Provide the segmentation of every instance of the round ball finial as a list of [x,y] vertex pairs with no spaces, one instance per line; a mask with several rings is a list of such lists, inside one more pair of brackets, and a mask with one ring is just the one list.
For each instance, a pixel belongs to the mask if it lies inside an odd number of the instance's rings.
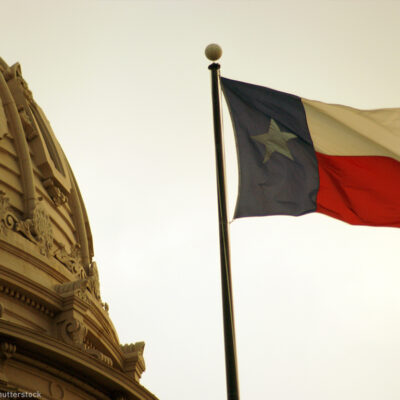
[[222,49],[218,44],[212,43],[207,46],[205,50],[205,54],[208,59],[212,61],[216,61],[217,60],[222,56]]

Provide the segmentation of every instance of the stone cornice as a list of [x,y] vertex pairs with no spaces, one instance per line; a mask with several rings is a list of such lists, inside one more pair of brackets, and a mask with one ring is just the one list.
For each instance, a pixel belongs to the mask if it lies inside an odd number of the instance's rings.
[[[0,265],[0,292],[27,306],[31,307],[35,310],[44,314],[51,320],[57,319],[59,315],[67,310],[74,310],[82,316],[82,322],[94,338],[97,343],[91,354],[107,364],[109,362],[107,354],[109,354],[114,362],[113,366],[125,372],[126,356],[120,348],[118,338],[115,333],[112,324],[104,310],[100,309],[97,301],[92,296],[90,292],[86,292],[83,297],[76,294],[76,289],[80,294],[80,286],[83,284],[78,282],[71,282],[56,286],[55,290],[49,289],[33,281],[26,277],[4,267]],[[62,291],[65,284],[66,291]],[[144,366],[140,369],[144,370]]]
[[19,354],[33,355],[38,359],[46,360],[47,363],[57,365],[58,369],[62,365],[68,373],[76,377],[85,376],[86,383],[97,387],[100,383],[104,390],[111,393],[120,392],[124,394],[130,400],[156,400],[157,398],[142,386],[128,377],[127,375],[113,368],[108,367],[104,364],[73,346],[67,344],[35,331],[19,326],[7,321],[0,321],[0,335],[6,340],[12,340],[17,346]]
[[105,311],[101,309],[99,303],[92,296],[90,292],[82,293],[80,298],[73,290],[64,292],[56,288],[61,288],[65,285],[70,288],[74,289],[74,282],[67,283],[56,286],[52,289],[45,287],[23,275],[19,274],[0,265],[0,292],[8,296],[12,297],[15,301],[20,302],[44,314],[51,320],[61,313],[66,310],[74,310],[80,313],[83,317],[83,322],[92,333],[99,343],[99,349],[103,349],[112,356],[118,367],[122,370],[124,362],[122,353],[119,347],[119,343],[118,338],[115,333],[114,328]]
[[[63,305],[62,298],[53,290],[33,281],[25,276],[7,268],[0,264],[0,283],[10,289],[14,289],[20,293],[20,295],[24,295],[29,297],[49,309],[55,313],[61,310]],[[16,298],[20,300],[20,297]]]

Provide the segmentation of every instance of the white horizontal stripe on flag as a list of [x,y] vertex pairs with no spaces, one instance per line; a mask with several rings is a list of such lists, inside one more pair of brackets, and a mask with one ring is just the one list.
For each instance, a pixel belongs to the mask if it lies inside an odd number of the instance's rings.
[[307,121],[311,137],[316,151],[328,155],[361,156],[387,156],[400,161],[400,108],[373,110],[360,110],[345,106],[333,104],[328,104],[312,100],[302,99],[306,114]]

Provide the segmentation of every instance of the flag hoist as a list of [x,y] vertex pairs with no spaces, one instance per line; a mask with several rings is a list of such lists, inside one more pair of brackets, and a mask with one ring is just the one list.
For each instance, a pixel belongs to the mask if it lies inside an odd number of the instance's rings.
[[226,373],[227,395],[227,400],[239,400],[239,388],[236,349],[234,317],[230,257],[229,229],[225,181],[225,165],[222,126],[221,113],[220,70],[220,65],[214,62],[222,56],[222,49],[216,44],[211,44],[206,47],[205,53],[208,59],[213,62],[208,68],[211,72],[212,100],[215,143],[217,186],[220,248],[222,296],[224,336]]

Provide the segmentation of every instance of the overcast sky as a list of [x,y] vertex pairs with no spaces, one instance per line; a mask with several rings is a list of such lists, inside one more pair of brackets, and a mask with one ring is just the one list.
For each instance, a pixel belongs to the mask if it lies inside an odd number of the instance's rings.
[[[218,42],[225,52],[220,62],[223,76],[270,87],[312,99],[369,109],[400,106],[400,1],[238,1],[0,0],[1,57],[10,65],[18,61],[38,104],[43,108],[73,168],[85,202],[91,225],[103,299],[110,304],[110,314],[123,344],[144,340],[147,369],[141,383],[162,400],[225,400],[225,384],[215,172],[209,71],[204,49],[209,42]],[[398,229],[355,227],[316,213],[301,217],[267,217],[236,220],[231,223],[232,263],[241,399],[306,400],[398,400],[400,396],[400,234]],[[224,103],[224,111],[230,215],[234,209],[237,187],[236,157],[231,123]]]

